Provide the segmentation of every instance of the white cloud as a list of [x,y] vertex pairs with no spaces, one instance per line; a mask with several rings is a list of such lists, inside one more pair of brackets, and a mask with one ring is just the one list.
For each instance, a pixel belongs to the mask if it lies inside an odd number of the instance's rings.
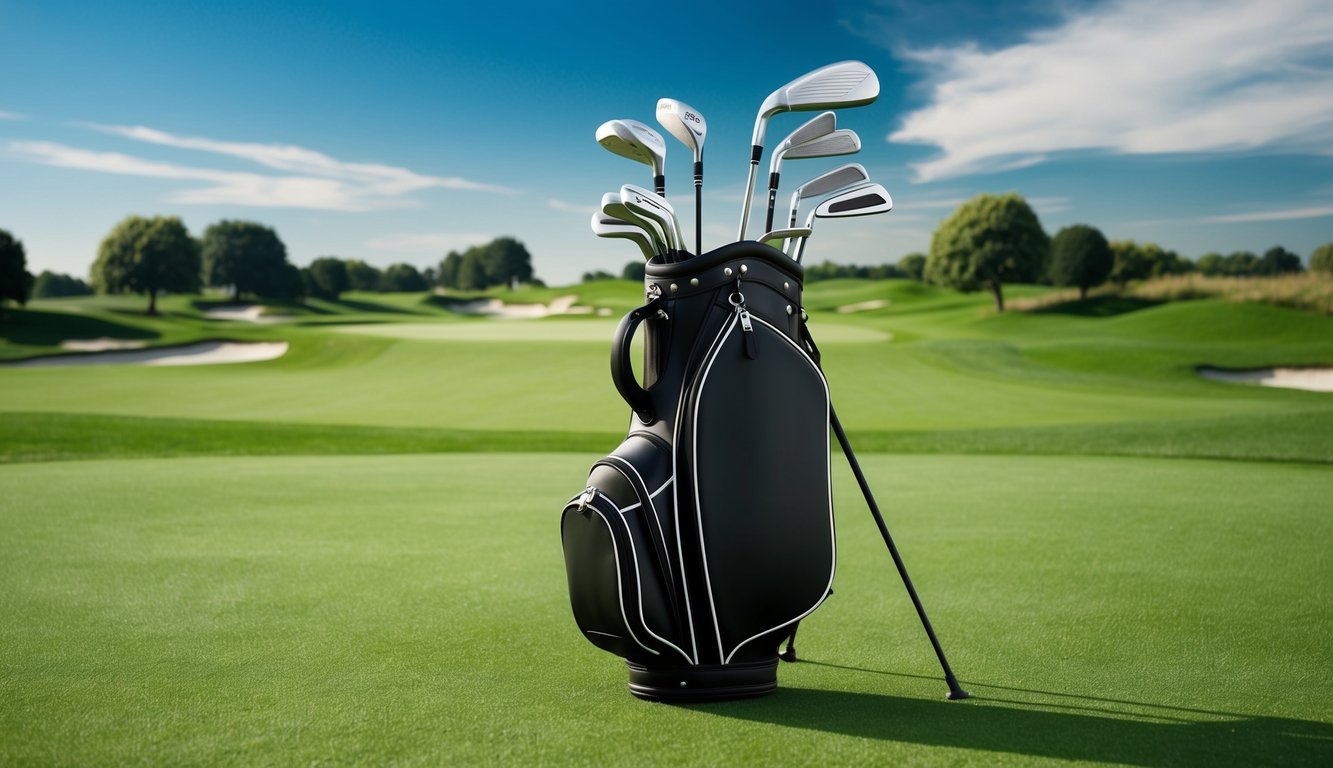
[[378,164],[344,162],[314,150],[291,145],[231,142],[195,137],[181,137],[151,128],[83,124],[100,132],[153,145],[184,149],[245,160],[282,173],[239,172],[161,162],[119,153],[95,151],[44,141],[14,141],[7,146],[10,153],[31,162],[89,171],[202,182],[207,185],[177,190],[170,195],[174,201],[190,204],[237,205],[264,207],[290,207],[344,211],[361,211],[418,206],[411,194],[432,188],[503,193],[512,190],[459,178],[424,175],[405,168]]
[[1333,67],[1327,52],[1333,48],[1333,7],[1323,0],[1183,0],[1166,4],[1151,0],[1115,0],[1068,18],[1056,28],[1032,33],[1024,43],[989,52],[970,46],[911,51],[902,54],[929,72],[930,104],[907,115],[890,141],[930,144],[941,148],[942,155],[915,166],[919,181],[1040,164],[1054,151],[1095,150],[1132,154],[1247,150],[1272,146],[1323,154],[1333,142]]
[[581,214],[588,216],[600,209],[595,205],[581,205],[553,198],[547,201],[549,207],[557,211]]
[[0,120],[18,121],[27,119],[27,115],[8,111],[0,110]]
[[1239,223],[1298,220],[1333,216],[1333,205],[1326,205],[1306,208],[1268,211],[1260,211],[1247,213],[1210,216],[1199,220],[1210,223]]
[[441,254],[451,250],[459,250],[489,242],[494,239],[493,235],[469,233],[402,233],[380,236],[364,242],[367,247],[378,250],[399,252],[422,253],[436,253]]

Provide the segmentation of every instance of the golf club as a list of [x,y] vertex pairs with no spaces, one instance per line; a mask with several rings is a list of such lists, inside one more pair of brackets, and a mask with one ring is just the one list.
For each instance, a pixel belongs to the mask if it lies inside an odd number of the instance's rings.
[[[808,237],[811,233],[811,228],[786,228],[767,232],[758,239],[758,242],[765,244],[780,243],[786,240],[801,237]],[[770,247],[778,248],[775,244]]]
[[701,113],[683,102],[673,99],[663,98],[658,101],[656,109],[656,117],[659,123],[673,136],[693,151],[694,164],[695,205],[696,221],[696,254],[702,252],[701,234],[703,163],[703,152],[707,129],[706,122]]
[[592,230],[596,236],[604,238],[619,238],[631,240],[638,246],[647,260],[651,260],[655,254],[652,243],[648,235],[640,228],[628,222],[615,218],[607,216],[599,211],[592,214],[591,223]]
[[[810,214],[806,222],[806,228],[812,229],[816,218],[839,218],[861,216],[883,213],[892,210],[892,199],[883,186],[877,183],[868,183],[834,195],[822,201]],[[799,240],[792,257],[797,263],[801,262],[806,243],[810,240],[808,235]]]
[[848,163],[809,180],[796,188],[792,195],[790,203],[789,227],[795,227],[798,213],[799,202],[803,199],[828,194],[869,180],[868,174],[864,167],[857,163]]
[[[774,175],[781,162],[780,158],[793,147],[815,139],[833,132],[836,128],[836,112],[826,111],[809,120],[790,133],[774,150],[771,156],[769,182],[770,194],[771,198],[777,185]],[[765,230],[771,229],[771,215],[770,220],[766,223]]]
[[764,137],[768,120],[774,115],[786,111],[808,111],[859,106],[872,103],[879,96],[879,81],[871,68],[860,61],[842,61],[814,70],[799,77],[773,92],[764,100],[757,114],[752,137],[752,149],[749,172],[738,236],[738,240],[744,240],[750,211],[757,168],[762,155]]
[[664,168],[666,148],[663,138],[652,128],[636,120],[623,119],[606,121],[595,132],[596,141],[610,152],[650,166],[654,175],[653,181],[656,192],[659,196],[665,194]]
[[601,203],[601,210],[604,215],[623,221],[638,227],[646,232],[653,246],[654,251],[665,258],[669,250],[665,237],[656,223],[639,216],[624,205],[619,194],[615,192],[604,193]]
[[851,154],[861,151],[860,137],[851,129],[840,129],[800,144],[788,148],[781,154],[774,153],[771,161],[770,180],[766,218],[766,229],[772,227],[777,190],[779,183],[782,159],[804,159],[822,157],[830,157]]
[[639,218],[652,221],[660,226],[665,236],[670,251],[667,257],[667,261],[677,261],[677,254],[684,250],[678,222],[673,208],[665,199],[641,187],[627,184],[622,186],[620,194],[622,203]]

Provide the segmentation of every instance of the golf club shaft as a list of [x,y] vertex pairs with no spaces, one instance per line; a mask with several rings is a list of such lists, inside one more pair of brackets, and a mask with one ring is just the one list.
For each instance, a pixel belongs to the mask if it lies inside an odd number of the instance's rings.
[[885,522],[835,411],[830,403],[830,423],[853,472],[883,538],[942,667],[949,690],[948,699],[966,699],[971,695],[960,686],[949,664],[910,578]]
[[703,165],[702,160],[695,160],[694,169],[694,176],[696,195],[695,194],[696,222],[696,248],[695,255],[700,255],[702,252],[702,199]]
[[744,240],[749,216],[757,170],[762,154],[763,146],[755,143],[752,147],[752,156],[744,198],[742,214],[738,234],[738,242]]
[[776,200],[776,196],[779,183],[779,172],[772,172],[769,179],[767,209],[765,223],[764,232],[772,231]]

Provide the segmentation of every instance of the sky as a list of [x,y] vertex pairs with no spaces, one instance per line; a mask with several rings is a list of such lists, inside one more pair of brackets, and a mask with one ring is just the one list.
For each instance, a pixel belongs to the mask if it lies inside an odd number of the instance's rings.
[[[429,267],[448,253],[507,234],[526,243],[538,276],[551,284],[575,283],[586,270],[618,271],[641,254],[630,242],[593,237],[588,221],[604,193],[627,183],[651,186],[650,169],[599,148],[593,134],[605,119],[630,118],[652,125],[658,97],[677,98],[706,117],[703,237],[706,250],[736,239],[756,110],[769,93],[810,69],[849,58],[870,64],[882,85],[875,104],[839,111],[837,126],[857,131],[864,149],[856,156],[784,163],[783,190],[847,161],[859,162],[893,194],[895,210],[887,215],[818,222],[806,262],[885,263],[928,249],[932,232],[959,204],[977,194],[1016,191],[1030,202],[1049,234],[1076,223],[1095,225],[1110,239],[1152,241],[1188,256],[1283,246],[1303,257],[1333,238],[1333,5],[1324,0],[1066,0],[996,3],[956,0],[674,5],[583,3],[226,2],[0,1],[0,226],[24,242],[29,268],[86,276],[102,238],[126,215],[178,215],[195,235],[220,219],[256,221],[275,228],[298,266],[324,255]],[[668,199],[680,214],[686,243],[695,232],[690,151],[664,131]],[[765,142],[770,149],[813,113],[773,116]],[[748,231],[759,235],[762,205]]]

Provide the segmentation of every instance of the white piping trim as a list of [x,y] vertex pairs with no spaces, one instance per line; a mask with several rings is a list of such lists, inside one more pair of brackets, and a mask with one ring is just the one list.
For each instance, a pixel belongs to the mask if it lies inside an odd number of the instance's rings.
[[[618,548],[615,541],[614,534],[611,538],[613,546],[614,560],[617,572],[617,596],[623,620],[626,627],[630,634],[631,639],[642,648],[655,655],[661,655],[658,651],[652,649],[643,644],[634,633],[625,611],[623,594],[620,586],[623,580],[620,569],[620,559],[618,555]],[[610,522],[604,514],[595,506],[589,505],[603,520],[609,531],[610,527]],[[614,502],[598,491],[599,496],[606,499],[611,506],[619,511]],[[630,538],[631,551],[632,557],[634,553],[633,542]],[[638,581],[637,566],[637,559],[636,564],[636,582]]]
[[[731,659],[743,646],[759,637],[800,621],[819,607],[826,598],[833,582],[836,569],[836,531],[834,525],[831,470],[831,451],[826,451],[826,462],[829,520],[832,550],[831,566],[828,583],[818,600],[807,610],[795,618],[752,636],[738,644],[726,658],[724,663],[730,663]],[[825,446],[829,445],[830,420],[828,416],[831,399],[826,379],[819,368],[805,351],[774,326],[753,314],[752,318],[767,326],[798,352],[816,374],[823,387],[825,394],[825,416],[824,420]]]
[[[635,558],[636,580],[639,590],[640,617],[644,627],[648,633],[665,645],[675,650],[683,656],[687,661],[691,661],[690,656],[676,645],[654,631],[648,623],[643,613],[643,590],[638,567],[637,552]],[[619,456],[611,455],[607,459],[614,459],[630,469],[639,480],[640,485],[646,488],[641,475],[631,463]],[[649,506],[654,522],[657,526],[661,540],[666,543],[664,530],[661,525],[655,506],[649,500]],[[622,523],[625,527],[633,548],[633,543],[628,522],[624,520],[624,513],[644,505],[640,503],[620,510]],[[663,586],[667,589],[672,589],[674,585],[670,576],[674,574],[674,568],[672,574],[663,574]]]
[[[680,523],[681,500],[679,491],[680,487],[679,483],[673,483],[673,513],[677,542],[678,560],[681,564],[681,575],[682,591],[685,596],[688,626],[694,655],[691,662],[698,665],[699,659],[696,634],[694,628],[686,574],[685,562],[683,557],[682,530]],[[676,439],[672,441],[672,463],[674,480],[674,471],[677,466],[682,410],[679,404],[676,410],[673,434]],[[705,356],[711,353],[726,329],[724,325],[711,343]],[[692,388],[694,381],[689,381],[681,390],[682,396]]]
[[701,396],[713,364],[737,323],[735,315],[724,328],[721,341],[712,348],[702,369],[701,377],[694,395],[693,421],[691,439],[692,445],[692,476],[696,479],[693,484],[695,500],[696,519],[698,524],[700,551],[705,580],[705,585],[713,620],[718,646],[718,657],[723,664],[727,663],[726,655],[723,649],[717,612],[708,564],[702,521],[703,517],[698,485],[698,427]]

